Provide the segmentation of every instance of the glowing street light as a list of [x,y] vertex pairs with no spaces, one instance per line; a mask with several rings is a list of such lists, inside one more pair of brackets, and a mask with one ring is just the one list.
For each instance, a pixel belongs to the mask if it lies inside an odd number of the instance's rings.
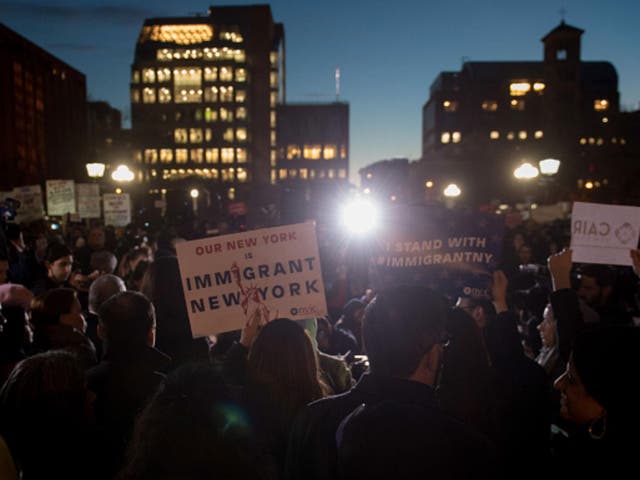
[[549,176],[557,174],[561,161],[556,159],[549,158],[540,161],[539,163],[540,173]]
[[538,177],[539,173],[538,169],[527,161],[514,170],[514,178],[521,180],[527,180],[532,179]]
[[456,184],[452,183],[451,183],[444,189],[443,194],[447,197],[453,198],[461,195],[461,190]]
[[90,178],[94,179],[101,178],[104,176],[106,165],[103,163],[87,163],[86,166],[87,173]]
[[376,227],[378,214],[376,208],[370,201],[363,199],[357,199],[346,205],[342,211],[342,223],[350,232],[357,234],[363,234],[368,232]]
[[133,181],[135,176],[132,170],[128,166],[124,165],[119,165],[116,169],[111,175],[112,179],[118,182],[129,182]]
[[199,197],[199,193],[200,193],[198,189],[194,188],[195,189],[191,189],[190,194],[191,198],[196,199]]

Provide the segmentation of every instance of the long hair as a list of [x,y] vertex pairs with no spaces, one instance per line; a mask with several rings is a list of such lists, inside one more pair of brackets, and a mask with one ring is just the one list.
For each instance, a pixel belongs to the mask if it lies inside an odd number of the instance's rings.
[[30,306],[31,316],[31,320],[36,328],[46,325],[54,325],[58,323],[60,315],[70,313],[74,304],[77,300],[77,295],[74,289],[66,288],[57,288],[48,291],[38,296],[33,299]]
[[319,380],[317,358],[311,340],[302,327],[293,321],[281,317],[270,322],[261,330],[250,351],[248,359],[248,376],[250,389],[258,389],[262,395],[266,395],[271,404],[279,407],[284,416],[291,419],[300,408],[310,402],[323,396],[321,384]]

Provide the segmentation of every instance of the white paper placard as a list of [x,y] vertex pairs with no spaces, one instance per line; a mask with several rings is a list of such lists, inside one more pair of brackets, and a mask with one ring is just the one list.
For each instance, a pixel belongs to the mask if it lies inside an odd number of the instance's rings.
[[103,199],[104,217],[105,225],[110,225],[120,227],[127,226],[131,221],[131,206],[129,194],[123,193],[121,194],[104,194]]
[[100,201],[100,190],[98,184],[86,183],[78,183],[76,186],[76,190],[77,212],[81,218],[100,218],[101,214]]
[[47,209],[48,215],[53,216],[62,216],[68,213],[76,213],[75,194],[75,186],[73,180],[46,180]]

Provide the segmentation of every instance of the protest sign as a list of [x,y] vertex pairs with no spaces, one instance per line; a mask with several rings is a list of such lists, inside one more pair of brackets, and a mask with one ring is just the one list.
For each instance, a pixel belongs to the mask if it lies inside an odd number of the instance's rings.
[[53,216],[62,216],[68,213],[76,213],[75,194],[74,180],[46,180],[47,209],[48,215]]
[[106,225],[121,227],[128,225],[131,221],[131,204],[129,194],[122,193],[124,194],[103,194],[103,200],[104,220]]
[[76,190],[77,212],[80,216],[80,218],[100,218],[101,214],[100,201],[100,190],[98,184],[86,183],[78,183],[76,186]]
[[193,336],[198,337],[242,328],[250,317],[258,311],[262,318],[272,320],[278,317],[285,317],[295,320],[325,316],[327,311],[314,223],[305,223],[247,232],[180,243],[176,246],[183,288]]
[[571,247],[573,251],[573,262],[619,265],[632,265],[630,254],[631,249],[637,248],[640,232],[640,207],[598,204],[594,203],[574,202],[571,219]]
[[373,267],[374,281],[378,288],[401,283],[415,283],[425,285],[452,296],[461,295],[480,297],[489,297],[493,272],[498,266],[504,228],[504,218],[490,213],[452,211],[435,207],[404,206],[390,212],[379,234],[382,241],[373,247],[370,260]]
[[43,218],[44,214],[44,209],[42,195],[42,191],[40,185],[31,185],[31,186],[14,187],[11,197],[20,202],[20,206],[17,210],[17,215],[15,219],[15,223],[27,222]]

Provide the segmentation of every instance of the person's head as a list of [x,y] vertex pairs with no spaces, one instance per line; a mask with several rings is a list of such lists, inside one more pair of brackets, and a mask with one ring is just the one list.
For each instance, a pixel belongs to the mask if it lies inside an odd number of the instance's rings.
[[148,346],[155,346],[155,313],[153,305],[145,296],[137,292],[121,292],[108,299],[100,306],[98,314],[99,318],[98,334],[104,341],[107,349],[118,349],[122,351],[139,349]]
[[520,249],[526,242],[524,234],[521,232],[516,232],[513,237],[513,246],[515,251],[518,253]]
[[103,227],[92,227],[88,234],[87,243],[91,250],[97,251],[104,249],[105,244],[106,240],[105,231]]
[[61,284],[67,281],[71,274],[73,263],[73,257],[71,251],[66,245],[56,242],[47,245],[44,264],[47,270],[48,277],[56,284]]
[[104,250],[95,251],[91,254],[90,261],[90,267],[92,271],[97,271],[101,274],[111,274],[114,272],[117,265],[117,259],[114,254],[108,251]]
[[342,318],[345,324],[351,326],[361,326],[364,316],[364,312],[366,305],[364,302],[357,298],[353,298],[347,302],[343,308],[343,316]]
[[556,324],[552,309],[551,304],[548,304],[545,309],[543,315],[543,320],[537,327],[538,332],[539,332],[543,347],[550,348],[554,347],[556,344]]
[[435,381],[442,351],[441,345],[445,335],[446,303],[442,296],[425,287],[415,286],[397,286],[381,292],[366,308],[363,329],[364,342],[372,373],[389,377],[410,378],[433,385]]
[[89,312],[97,314],[101,305],[107,300],[118,293],[126,291],[126,287],[122,279],[112,274],[107,274],[99,277],[93,281],[90,287],[88,297],[88,304]]
[[33,332],[25,309],[19,306],[12,306],[0,305],[0,315],[4,316],[6,323],[0,329],[0,354],[12,354],[23,349],[32,343],[33,339]]
[[76,293],[73,289],[63,288],[56,288],[48,291],[36,297],[32,300],[30,308],[31,314],[31,321],[36,329],[54,325],[67,325],[83,332],[86,330],[86,323],[81,311],[81,306]]
[[[616,326],[592,329],[582,332],[576,337],[566,371],[556,380],[554,385],[561,393],[561,413],[564,418],[576,424],[593,426],[598,420],[604,420],[600,428],[612,433],[628,427],[630,432],[640,427],[640,415],[637,408],[640,403],[640,387],[637,380],[640,369],[640,328]],[[600,435],[607,432],[598,431]]]
[[250,380],[253,388],[258,388],[287,412],[292,415],[302,406],[322,396],[322,389],[318,377],[318,368],[316,354],[311,340],[302,326],[291,320],[283,318],[279,318],[267,323],[260,331],[249,352],[247,367]]
[[476,298],[467,296],[462,296],[458,298],[455,306],[464,311],[472,317],[479,329],[484,329],[487,325],[490,318],[496,315],[495,308],[489,299]]
[[250,442],[251,432],[246,414],[233,404],[224,382],[206,365],[183,367],[171,373],[163,382],[156,393],[137,419],[129,449],[129,460],[120,477],[127,480],[140,480],[145,479],[168,480],[177,478],[194,479],[217,478],[238,479],[255,479],[258,467],[252,453]]
[[600,306],[606,303],[613,291],[614,279],[614,273],[609,267],[598,265],[587,265],[580,269],[578,277],[579,279],[578,294],[589,306],[594,307]]
[[523,244],[518,251],[519,258],[520,264],[525,265],[530,264],[532,260],[533,256],[533,254],[532,250],[530,246],[526,244]]
[[9,277],[9,263],[7,259],[5,258],[0,257],[0,284],[3,284],[8,282],[9,280],[8,275]]
[[131,274],[128,283],[130,289],[137,291],[141,291],[144,276],[149,266],[152,262],[146,260],[142,260],[137,263],[135,269]]

